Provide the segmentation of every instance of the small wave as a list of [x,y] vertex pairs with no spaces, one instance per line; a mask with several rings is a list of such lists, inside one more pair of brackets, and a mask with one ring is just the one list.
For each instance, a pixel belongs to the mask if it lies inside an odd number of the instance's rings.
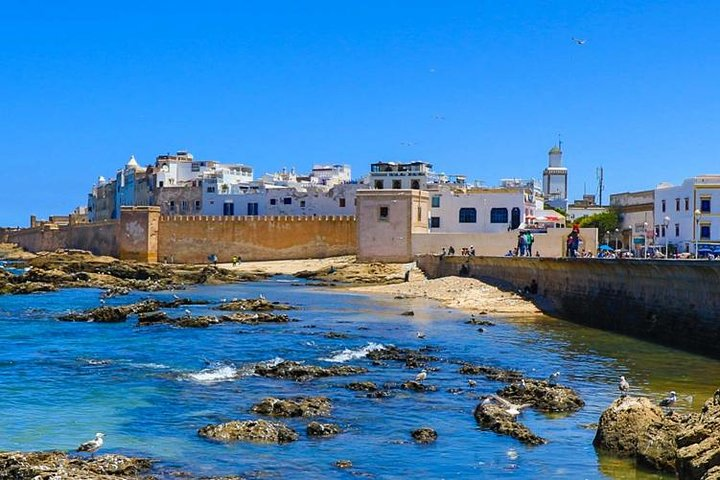
[[364,358],[370,351],[385,349],[384,345],[372,342],[361,348],[353,350],[351,349],[345,349],[328,358],[320,358],[324,361],[336,363],[343,363],[355,359]]
[[231,364],[218,364],[213,367],[201,370],[197,372],[185,374],[180,378],[182,378],[200,383],[215,383],[233,380],[239,376],[238,368]]
[[131,366],[143,369],[162,370],[170,369],[171,367],[168,366],[163,364],[155,363],[149,362],[151,363],[131,363]]
[[262,365],[268,367],[272,367],[277,365],[285,361],[285,359],[281,357],[276,357],[270,360],[260,362],[257,364]]
[[84,358],[83,359],[82,357],[77,359],[78,361],[87,365],[96,366],[101,366],[108,365],[114,362],[111,361],[113,360],[106,359]]

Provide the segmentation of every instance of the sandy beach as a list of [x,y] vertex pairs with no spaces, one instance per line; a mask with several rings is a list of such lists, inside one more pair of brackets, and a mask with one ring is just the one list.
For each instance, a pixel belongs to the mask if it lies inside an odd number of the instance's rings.
[[489,314],[518,315],[526,316],[541,313],[533,303],[513,292],[506,292],[473,278],[447,277],[428,280],[419,269],[412,269],[407,283],[403,281],[410,264],[357,263],[354,256],[345,256],[332,258],[252,262],[243,262],[235,266],[223,263],[222,267],[249,272],[294,275],[300,273],[315,272],[312,278],[326,282],[340,282],[349,283],[354,286],[339,287],[351,291],[395,296],[420,297],[435,300],[448,307],[474,313],[484,312]]

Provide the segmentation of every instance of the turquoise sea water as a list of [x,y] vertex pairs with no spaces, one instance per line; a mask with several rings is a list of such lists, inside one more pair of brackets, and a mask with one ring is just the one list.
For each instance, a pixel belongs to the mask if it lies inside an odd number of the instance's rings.
[[[134,318],[122,324],[67,323],[54,320],[62,312],[99,306],[99,289],[74,289],[30,296],[0,296],[0,450],[72,449],[98,432],[106,433],[104,451],[153,457],[159,477],[172,470],[185,470],[196,476],[256,474],[269,478],[575,478],[662,478],[636,469],[630,462],[599,456],[591,445],[595,430],[586,428],[616,396],[618,375],[626,375],[637,393],[659,398],[670,388],[678,391],[685,409],[698,409],[717,386],[712,383],[720,377],[719,362],[545,317],[530,319],[494,319],[498,324],[482,333],[464,323],[468,316],[427,301],[368,296],[292,285],[288,279],[276,278],[264,282],[190,288],[181,295],[218,302],[224,298],[265,296],[272,301],[287,302],[302,307],[290,313],[297,323],[264,326],[222,325],[204,329],[179,329],[166,326],[138,327]],[[475,389],[468,388],[466,377],[457,373],[459,360],[520,369],[531,377],[544,378],[556,369],[562,372],[561,382],[578,390],[588,404],[582,411],[570,415],[550,416],[527,410],[520,418],[536,433],[550,440],[546,446],[532,447],[478,428],[472,414],[479,395],[494,392],[503,384],[478,377]],[[330,421],[341,424],[345,432],[332,439],[311,439],[304,434],[309,419],[285,420],[300,433],[300,441],[284,445],[220,444],[198,437],[197,430],[205,424],[256,418],[249,407],[266,396],[290,396],[323,395],[331,398],[334,406]],[[395,361],[376,367],[361,352],[387,344],[413,348],[430,344],[440,358],[425,382],[439,387],[436,393],[399,392],[389,399],[371,399],[343,388],[350,381],[403,382],[418,373]],[[341,363],[368,367],[368,374],[350,377],[332,377],[303,383],[252,376],[252,364],[280,358],[328,366]],[[438,430],[438,441],[430,445],[416,445],[409,432],[423,425]],[[149,294],[140,292],[110,299],[108,304],[126,304],[151,296],[170,299],[171,292]],[[350,471],[340,471],[332,464],[341,458],[353,461]],[[211,313],[212,306],[189,306],[194,314]],[[348,339],[325,339],[326,332],[348,333]],[[427,333],[424,341],[415,337],[419,329]],[[410,308],[416,313],[411,317],[399,315]],[[449,393],[450,388],[464,389],[460,394]]]

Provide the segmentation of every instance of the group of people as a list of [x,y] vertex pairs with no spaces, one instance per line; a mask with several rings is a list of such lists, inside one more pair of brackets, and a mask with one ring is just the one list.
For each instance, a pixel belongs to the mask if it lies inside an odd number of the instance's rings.
[[[461,247],[461,256],[475,256],[476,254],[474,246],[470,245],[469,247]],[[456,251],[452,245],[447,248],[443,247],[440,254],[441,257],[455,255]]]
[[533,251],[534,235],[529,231],[521,231],[518,233],[517,248],[517,256],[532,256],[533,254],[532,249]]
[[566,243],[567,245],[567,256],[574,258],[579,257],[578,252],[580,240],[579,233],[580,233],[579,226],[580,225],[574,224],[572,228],[572,231],[568,234]]

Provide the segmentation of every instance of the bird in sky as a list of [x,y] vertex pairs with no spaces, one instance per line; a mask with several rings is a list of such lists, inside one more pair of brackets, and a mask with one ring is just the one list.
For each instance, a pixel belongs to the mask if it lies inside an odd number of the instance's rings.
[[550,386],[556,386],[560,375],[560,371],[556,371],[549,376],[547,381]]
[[81,444],[77,449],[77,451],[86,452],[91,453],[92,456],[97,451],[103,446],[104,440],[103,442],[104,434],[99,432],[96,434],[94,439],[87,442]]
[[587,40],[583,39],[572,37],[572,40],[578,45],[585,45],[586,41]]
[[627,381],[624,376],[620,376],[620,381],[618,385],[618,387],[623,397],[627,395],[629,391],[630,387],[629,383]]
[[659,402],[659,405],[663,407],[672,407],[677,401],[677,395],[675,391],[669,391],[669,396],[665,398]]
[[417,382],[422,383],[427,377],[427,372],[424,368],[421,372],[416,375],[415,380]]

